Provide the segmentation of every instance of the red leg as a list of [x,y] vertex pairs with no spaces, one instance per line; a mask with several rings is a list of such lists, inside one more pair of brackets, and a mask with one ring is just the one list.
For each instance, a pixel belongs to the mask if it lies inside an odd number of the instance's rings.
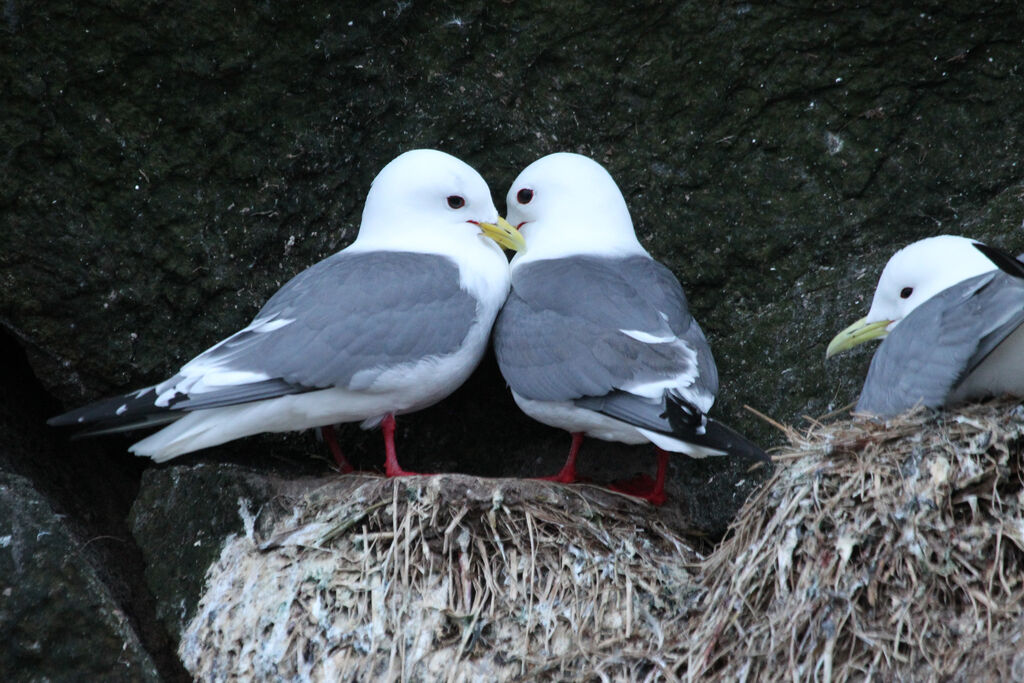
[[354,471],[354,469],[344,456],[338,444],[335,430],[333,425],[321,426],[321,433],[323,438],[332,454],[341,474],[345,474]]
[[660,448],[655,447],[658,460],[658,465],[655,483],[652,491],[643,497],[655,506],[660,506],[664,504],[667,498],[664,489],[667,473],[669,457],[668,453]]
[[575,431],[572,435],[572,441],[570,451],[566,461],[559,473],[553,476],[541,477],[537,479],[541,480],[563,483],[572,483],[576,481],[576,463],[577,455],[583,439],[583,434]]
[[385,461],[385,473],[388,478],[394,477],[413,476],[422,474],[403,470],[400,466],[397,458],[394,440],[394,436],[396,423],[393,414],[389,413],[384,419],[381,424],[381,428],[384,435],[386,460]]
[[655,447],[658,463],[656,477],[653,481],[648,475],[640,475],[630,480],[614,482],[607,488],[632,496],[644,499],[656,506],[661,506],[667,499],[664,489],[667,473],[669,454],[663,450]]

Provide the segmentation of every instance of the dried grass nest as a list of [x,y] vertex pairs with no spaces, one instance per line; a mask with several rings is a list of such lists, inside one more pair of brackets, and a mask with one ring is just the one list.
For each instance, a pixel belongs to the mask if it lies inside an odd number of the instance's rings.
[[197,614],[184,632],[179,652],[190,673],[202,680],[678,680],[711,678],[729,680],[1024,680],[1024,454],[1024,408],[993,401],[955,413],[921,412],[884,423],[844,420],[788,432],[791,445],[776,455],[777,473],[744,507],[727,538],[704,557],[676,521],[657,515],[648,505],[593,487],[453,476],[387,481],[374,477],[340,477],[289,504],[290,513],[262,535],[245,507],[246,533],[230,540],[210,572]]
[[725,680],[1024,680],[1024,495],[1021,490],[1024,453],[1024,408],[1010,402],[989,402],[947,414],[922,411],[887,422],[849,421],[814,426],[803,435],[789,429],[791,446],[776,457],[778,467],[772,482],[747,502],[730,536],[703,564],[704,593],[695,618],[684,668],[690,677],[714,675]]
[[389,480],[359,475],[339,477],[294,503],[291,517],[278,522],[265,541],[260,539],[252,516],[246,509],[247,533],[226,543],[218,562],[211,567],[197,613],[184,632],[178,652],[191,674],[201,680],[492,681],[522,679],[576,679],[637,680],[647,677],[673,677],[672,666],[663,656],[685,631],[689,604],[698,597],[690,569],[700,556],[643,503],[593,486],[568,487],[545,482],[446,475]]

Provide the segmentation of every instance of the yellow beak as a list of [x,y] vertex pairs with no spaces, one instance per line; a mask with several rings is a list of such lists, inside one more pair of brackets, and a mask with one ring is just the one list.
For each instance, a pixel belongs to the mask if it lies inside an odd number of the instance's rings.
[[526,250],[526,244],[525,240],[520,232],[503,218],[500,216],[495,224],[480,222],[478,224],[483,234],[493,240],[501,246],[518,252]]
[[883,338],[888,334],[887,328],[893,321],[887,320],[868,323],[866,317],[858,320],[837,334],[829,344],[826,353],[827,358],[871,340]]

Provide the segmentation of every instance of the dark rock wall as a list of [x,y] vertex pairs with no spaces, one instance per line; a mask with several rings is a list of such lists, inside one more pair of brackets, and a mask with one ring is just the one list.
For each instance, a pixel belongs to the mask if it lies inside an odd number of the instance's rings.
[[4,528],[0,540],[0,636],[4,645],[0,648],[0,672],[5,672],[5,680],[90,680],[147,681],[159,680],[154,663],[137,636],[128,617],[122,612],[91,564],[83,557],[85,551],[80,543],[72,538],[47,502],[34,488],[32,481],[0,471],[0,519]]
[[[196,354],[247,322],[266,298],[292,275],[352,241],[369,181],[388,160],[411,147],[438,147],[461,157],[487,177],[500,209],[509,183],[524,166],[548,152],[567,150],[590,154],[608,167],[628,200],[642,242],[679,276],[714,349],[724,387],[714,413],[767,445],[779,440],[777,433],[742,409],[746,403],[786,424],[854,401],[871,352],[868,348],[826,365],[823,351],[830,336],[866,311],[878,272],[895,247],[947,231],[1023,251],[1024,22],[1016,3],[919,2],[911,9],[849,3],[478,2],[286,3],[29,2],[6,0],[0,29],[0,323],[25,352],[54,409],[158,381]],[[400,420],[400,451],[407,466],[495,475],[555,470],[569,439],[518,414],[490,358],[468,385],[437,407]],[[99,442],[105,470],[78,443],[59,447],[72,455],[69,476],[97,489],[115,468],[119,493],[87,535],[126,513],[139,471],[118,437]],[[253,438],[212,452],[209,458],[324,471],[311,436]],[[690,514],[714,529],[720,490],[700,485],[736,465],[679,462],[676,476],[690,490]],[[57,507],[88,523],[87,504],[23,449],[3,470],[35,476]],[[357,462],[380,464],[379,435],[349,428],[341,441]],[[589,442],[585,452],[611,468],[629,450]],[[12,372],[21,354],[7,353]]]

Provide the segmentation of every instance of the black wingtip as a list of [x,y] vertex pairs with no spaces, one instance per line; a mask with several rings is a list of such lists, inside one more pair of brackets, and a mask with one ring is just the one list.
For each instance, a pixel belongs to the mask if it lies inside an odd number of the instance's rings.
[[717,452],[759,462],[770,462],[770,457],[759,447],[728,426],[708,417],[694,404],[678,394],[668,393],[662,405],[652,404],[650,400],[621,390],[599,397],[585,397],[574,401],[576,406],[597,412],[615,419]]
[[77,427],[91,429],[97,427],[106,430],[118,425],[126,426],[135,423],[148,421],[151,416],[166,413],[167,409],[154,406],[154,396],[148,391],[144,391],[105,398],[48,419],[47,424],[54,427]]
[[678,396],[672,395],[667,398],[665,415],[673,429],[673,433],[687,434],[686,440],[705,447],[725,452],[730,456],[763,462],[771,462],[770,458],[764,450],[724,423],[703,415],[693,404]]
[[973,242],[974,246],[998,267],[1002,271],[1012,276],[1024,279],[1024,263],[1006,251],[977,242]]
[[725,451],[731,456],[766,463],[772,462],[770,456],[758,446],[725,424],[713,419],[708,418],[705,429],[708,437],[708,445],[720,444],[716,446]]
[[80,420],[79,417],[80,409],[76,409],[50,418],[46,420],[46,424],[53,427],[69,427],[83,424],[85,420]]

